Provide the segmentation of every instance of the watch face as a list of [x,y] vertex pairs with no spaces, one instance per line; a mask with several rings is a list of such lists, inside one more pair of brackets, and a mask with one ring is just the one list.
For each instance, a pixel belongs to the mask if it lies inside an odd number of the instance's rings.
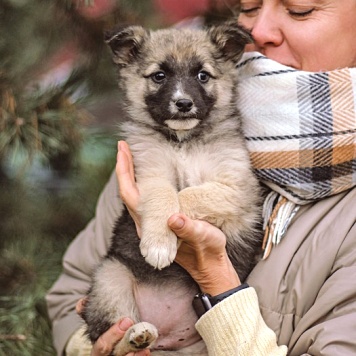
[[193,300],[193,307],[199,319],[206,311],[205,308],[200,298],[201,297],[195,296]]
[[193,300],[193,307],[195,311],[199,318],[207,311],[211,309],[212,307],[208,294],[200,293],[196,295],[195,296]]

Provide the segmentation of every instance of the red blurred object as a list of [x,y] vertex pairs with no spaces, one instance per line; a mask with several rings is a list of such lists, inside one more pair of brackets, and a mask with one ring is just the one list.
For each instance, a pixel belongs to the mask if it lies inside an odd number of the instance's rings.
[[212,11],[216,10],[231,9],[239,2],[236,0],[152,0],[154,5],[156,9],[161,15],[162,19],[165,23],[172,24],[179,22],[185,19],[195,17],[203,14],[210,10]]
[[93,0],[93,5],[87,5],[83,2],[79,5],[78,6],[78,12],[83,16],[87,18],[93,18],[91,19],[99,18],[106,15],[107,14],[115,7],[115,1],[113,0]]
[[77,47],[77,45],[74,41],[65,44],[60,48],[50,57],[44,62],[36,74],[37,79],[37,83],[43,88],[47,88],[60,85],[64,83],[68,78],[72,72],[74,67],[80,63],[81,59],[80,54]]
[[170,23],[172,24],[180,21],[186,18],[191,17],[197,16],[204,13],[209,9],[211,1],[209,0],[152,0],[155,7],[161,14],[164,22]]

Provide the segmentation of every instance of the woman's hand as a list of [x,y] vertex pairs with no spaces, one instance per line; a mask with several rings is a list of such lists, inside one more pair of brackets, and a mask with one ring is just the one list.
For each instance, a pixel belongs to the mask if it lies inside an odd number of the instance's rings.
[[118,181],[119,186],[119,190],[120,196],[129,211],[129,212],[135,223],[138,236],[141,236],[141,232],[140,217],[138,213],[139,198],[140,198],[138,187],[135,181],[134,168],[132,156],[128,144],[124,141],[118,141],[118,149],[116,169],[116,173]]
[[183,240],[177,254],[175,261],[188,271],[188,272],[197,283],[202,291],[214,296],[239,286],[241,283],[237,274],[226,252],[226,237],[221,230],[205,221],[193,220],[182,214],[173,214],[168,221],[168,225],[177,236]]
[[[225,247],[226,243],[226,238],[222,231],[208,223],[204,221],[194,220],[190,219],[183,214],[174,214],[168,221],[169,226],[179,238],[183,241],[178,251],[176,262],[188,271],[192,277],[199,285],[202,291],[212,295],[216,295],[238,286],[242,284],[227,255]],[[118,151],[116,170],[119,185],[120,195],[135,222],[139,237],[141,232],[140,221],[140,217],[137,211],[139,200],[139,191],[135,181],[132,156],[126,142],[120,141],[118,145],[119,153]]]
[[[102,334],[94,344],[91,352],[91,356],[110,356],[116,344],[124,337],[125,333],[133,324],[133,322],[130,318],[124,317],[107,330],[104,334]],[[86,298],[82,298],[77,302],[76,307],[76,311],[80,316],[86,302]],[[131,352],[125,356],[150,356],[150,350],[146,349],[138,352]]]

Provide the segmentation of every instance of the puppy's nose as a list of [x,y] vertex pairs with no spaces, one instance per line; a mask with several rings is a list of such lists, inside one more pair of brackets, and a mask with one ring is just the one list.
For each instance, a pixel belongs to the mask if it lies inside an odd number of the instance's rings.
[[193,102],[189,99],[180,99],[175,103],[179,111],[184,112],[188,112],[192,109],[193,105]]

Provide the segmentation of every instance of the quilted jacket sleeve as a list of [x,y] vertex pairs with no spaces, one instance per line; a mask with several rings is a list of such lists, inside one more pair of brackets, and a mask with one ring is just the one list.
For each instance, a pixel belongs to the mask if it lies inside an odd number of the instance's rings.
[[46,297],[49,315],[52,322],[54,344],[58,355],[63,355],[63,351],[70,336],[82,325],[82,321],[75,311],[75,306],[78,300],[85,295],[89,287],[92,270],[106,253],[108,248],[114,222],[116,218],[119,214],[123,206],[119,198],[116,177],[114,172],[99,198],[95,218],[91,220],[84,230],[75,238],[65,253],[63,260],[63,269],[62,273],[49,292]]

